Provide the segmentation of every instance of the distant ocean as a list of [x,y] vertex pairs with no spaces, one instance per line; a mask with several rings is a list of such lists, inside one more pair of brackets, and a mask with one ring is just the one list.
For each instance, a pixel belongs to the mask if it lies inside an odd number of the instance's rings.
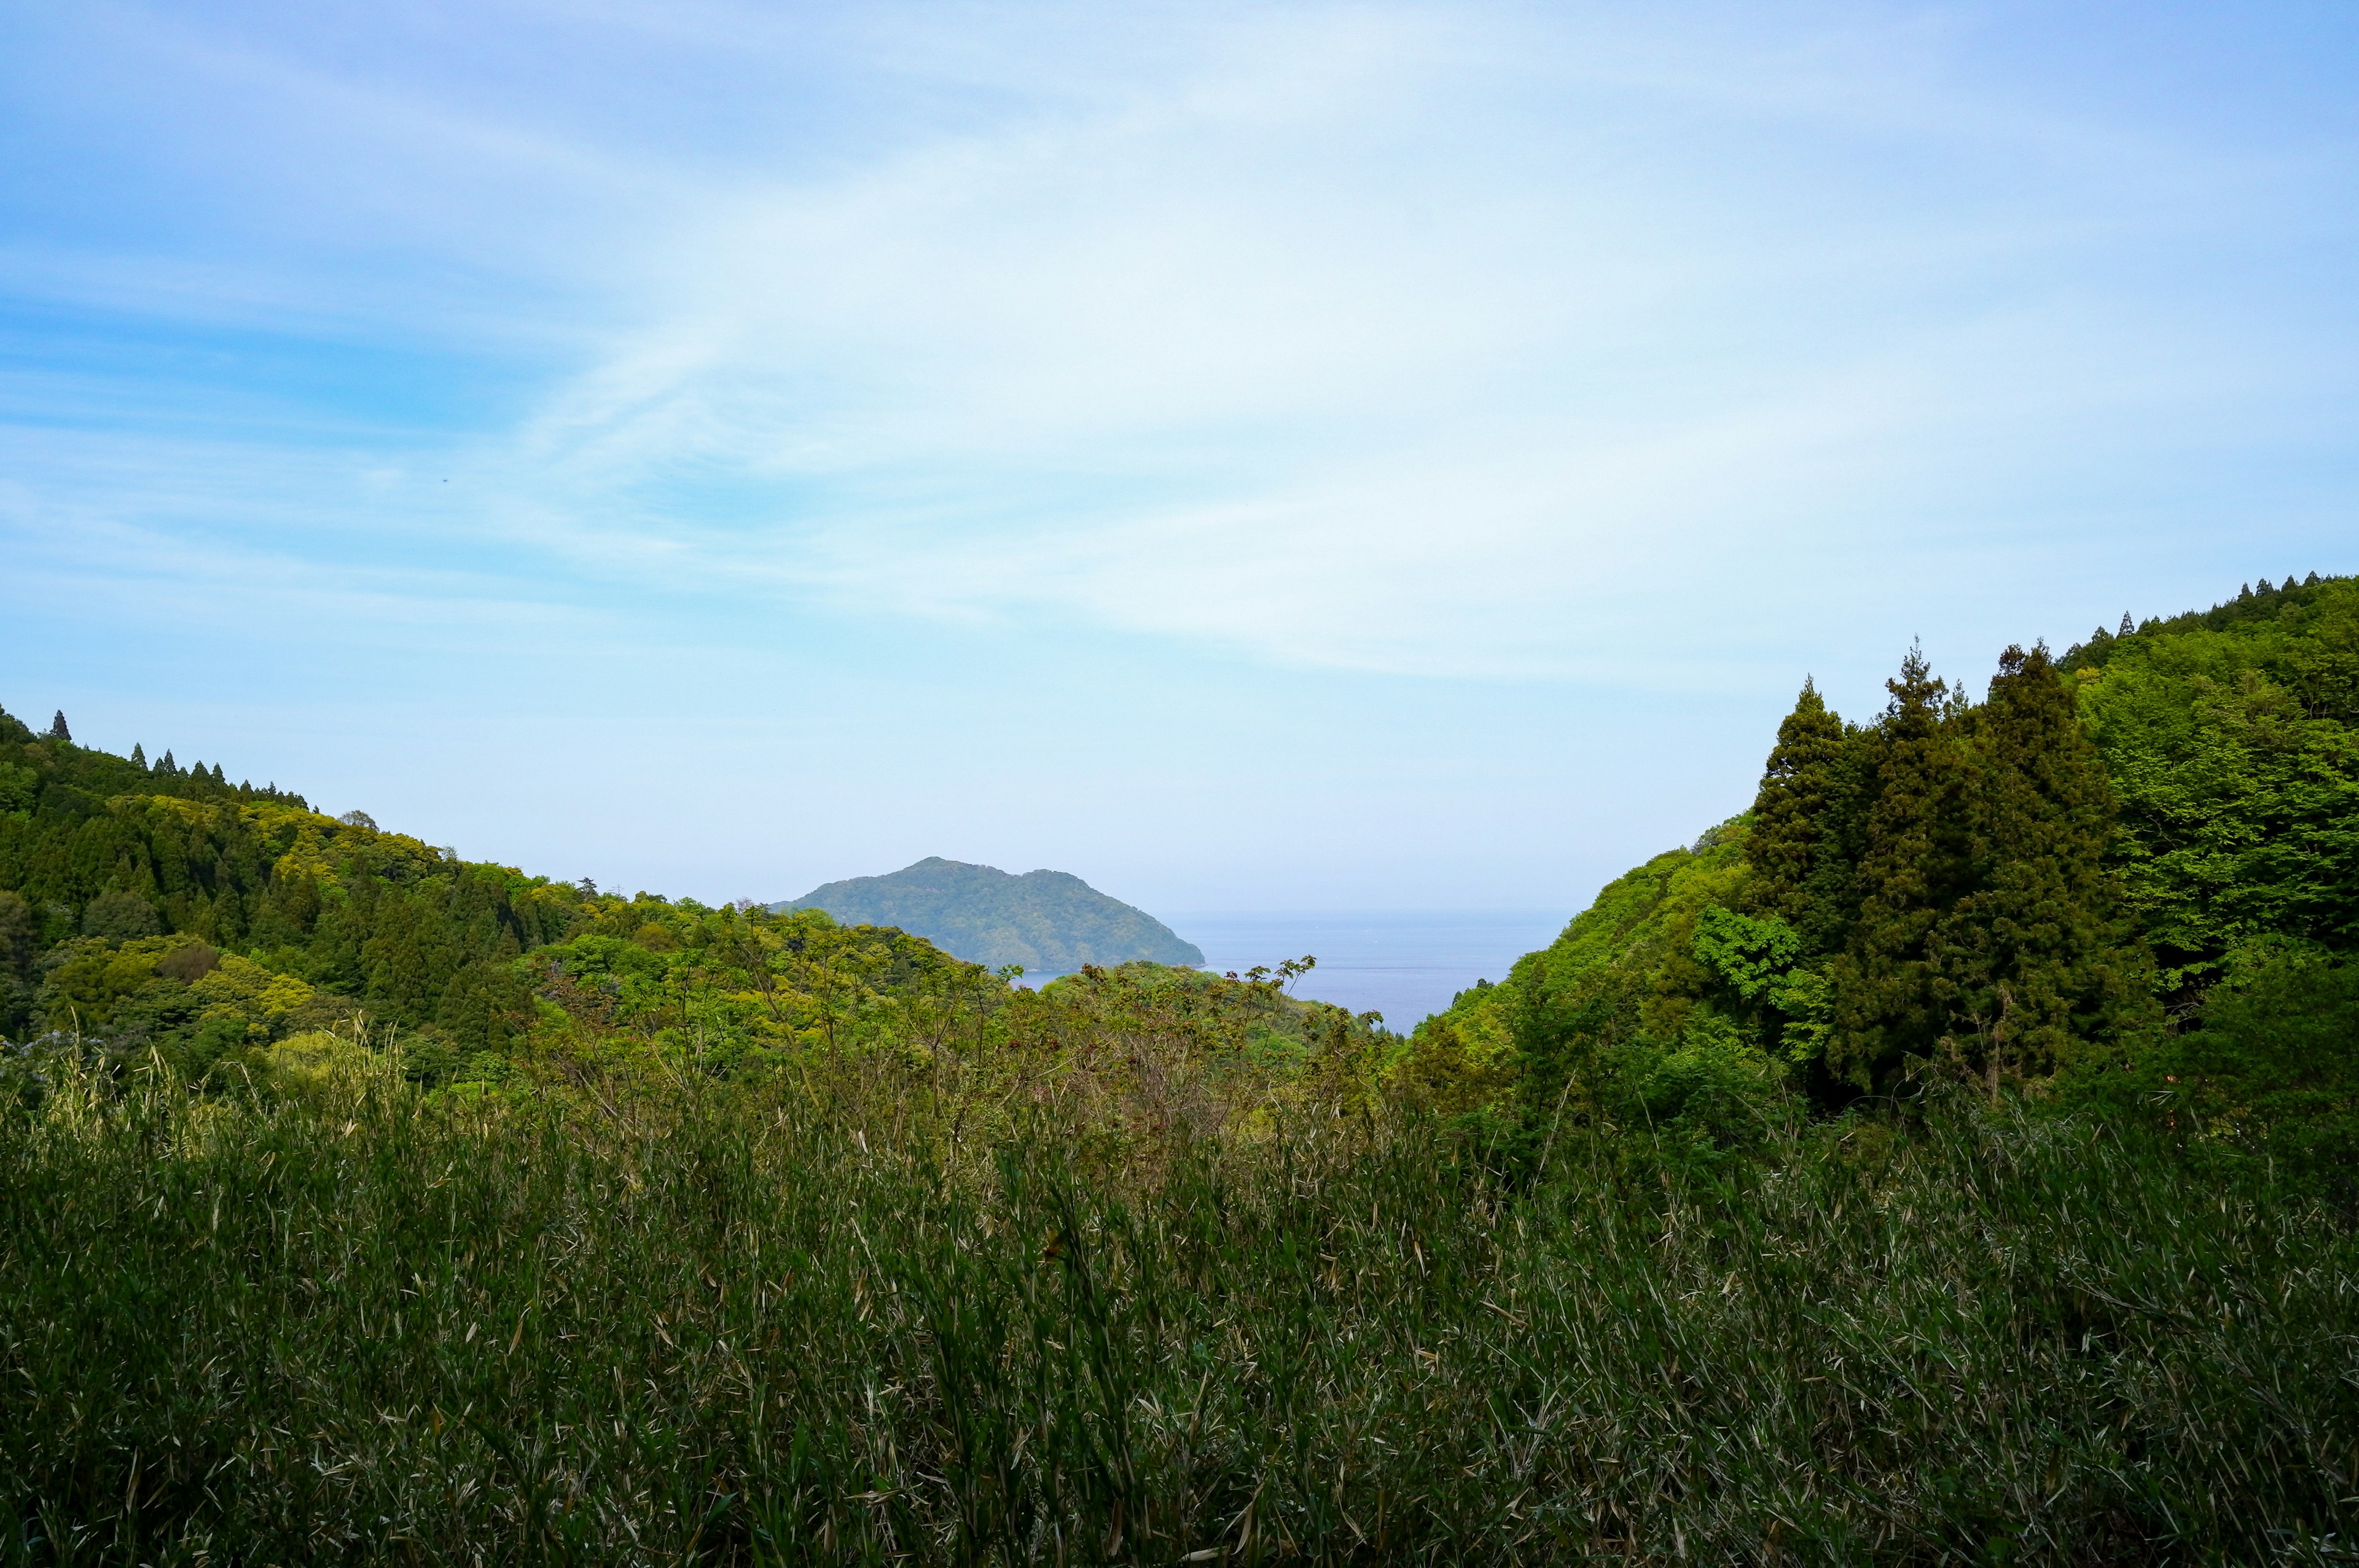
[[1552,941],[1571,917],[1569,913],[1507,912],[1446,914],[1404,912],[1277,914],[1196,912],[1159,915],[1178,935],[1202,948],[1212,972],[1239,971],[1310,954],[1318,965],[1291,989],[1296,996],[1339,1004],[1355,1012],[1379,1011],[1391,1030],[1405,1033],[1422,1019],[1447,1007],[1455,994],[1481,979],[1502,980],[1516,958]]

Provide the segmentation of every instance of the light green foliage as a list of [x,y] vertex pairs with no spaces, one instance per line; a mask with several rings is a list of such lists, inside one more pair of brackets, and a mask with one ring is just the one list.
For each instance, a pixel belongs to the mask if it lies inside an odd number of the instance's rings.
[[1699,913],[1694,945],[1696,958],[1723,978],[1739,996],[1748,1000],[1767,997],[1789,971],[1802,952],[1801,939],[1790,925],[1777,915],[1750,916],[1714,905]]
[[189,984],[188,1000],[199,1010],[200,1019],[234,1018],[257,1033],[269,1034],[287,1018],[314,1012],[317,989],[294,976],[277,973],[232,953],[215,956],[212,966]]
[[[1517,1062],[1510,1027],[1479,999],[1471,1006],[1463,995],[1449,1011],[1423,1022],[1409,1038],[1385,1053],[1381,1065],[1387,1090],[1404,1105],[1432,1115],[1469,1123],[1493,1119],[1515,1100]],[[1478,1139],[1493,1139],[1488,1128],[1476,1131]],[[1485,983],[1483,991],[1500,990]]]
[[283,1095],[322,1102],[341,1101],[364,1092],[370,1083],[386,1078],[390,1067],[386,1055],[353,1040],[321,1030],[296,1034],[258,1053],[257,1065],[270,1087]]
[[[1614,1136],[1631,1128],[1652,1128],[1702,1151],[1756,1141],[1786,1091],[1765,1053],[1782,1022],[1769,1013],[1767,949],[1792,955],[1795,937],[1780,920],[1735,914],[1747,879],[1745,823],[1736,820],[1712,830],[1693,849],[1671,851],[1611,882],[1549,947],[1520,959],[1505,983],[1461,994],[1450,1010],[1419,1026],[1398,1071],[1441,1078],[1453,1052],[1459,1076],[1482,1082],[1497,1109],[1512,1112],[1517,1130],[1495,1134],[1503,1154],[1545,1162],[1566,1141]],[[1748,998],[1717,966],[1734,962],[1757,989]]]
[[589,931],[527,958],[544,1008],[505,1087],[511,1093],[569,1093],[587,1082],[617,1096],[682,1075],[745,1084],[782,1078],[831,1114],[929,1149],[948,1170],[980,1160],[1027,1107],[1060,1106],[1093,1158],[1118,1162],[1133,1141],[1172,1135],[1264,1137],[1317,1091],[1332,1100],[1367,1097],[1379,1054],[1371,1021],[1287,998],[1282,987],[1303,964],[1239,980],[1146,963],[1085,970],[1031,991],[895,928],[840,925],[821,911],[712,910],[645,899],[592,903]]
[[1767,993],[1767,1001],[1779,1016],[1778,1042],[1788,1059],[1799,1067],[1823,1061],[1829,1034],[1832,1032],[1835,1002],[1833,986],[1823,968],[1798,967],[1773,980]]
[[1714,906],[1701,911],[1696,925],[1695,957],[1722,979],[1737,999],[1755,1005],[1755,1013],[1775,1027],[1775,1044],[1788,1061],[1799,1065],[1822,1059],[1833,1016],[1833,991],[1822,964],[1804,963],[1806,945],[1799,934],[1776,914],[1754,916]]
[[2359,945],[2359,582],[2345,579],[2258,595],[2075,654],[2081,706],[2121,801],[2126,898],[2151,939],[2174,1002],[2189,1007],[2243,942],[2285,936],[2342,951]]
[[[0,888],[21,903],[42,958],[0,989],[0,1037],[49,1027],[80,1028],[94,1044],[128,1059],[152,1050],[201,1066],[242,1043],[207,1009],[175,1009],[165,991],[125,1010],[112,981],[106,996],[81,996],[93,982],[75,939],[134,945],[158,937],[185,938],[318,992],[321,1021],[365,1009],[383,1023],[399,1025],[420,1048],[412,1060],[451,1064],[472,1052],[512,1049],[532,1011],[529,989],[512,964],[525,951],[567,934],[581,917],[582,892],[501,867],[470,864],[412,838],[381,831],[361,813],[332,820],[277,789],[228,784],[220,771],[141,763],[38,735],[0,713],[0,767],[32,779],[36,810],[0,811]],[[38,979],[71,962],[77,972],[51,986]]]
[[1002,996],[1006,982],[897,930],[840,925],[820,911],[778,915],[759,908],[715,910],[643,897],[635,901],[594,901],[583,934],[536,952],[524,967],[557,1011],[535,1032],[538,1049],[557,1050],[620,1043],[723,1076],[805,1050],[832,1053],[877,1048],[899,1040],[912,1007],[929,1001],[952,1006]]
[[305,982],[233,955],[222,955],[194,936],[176,935],[118,941],[94,937],[73,938],[49,952],[37,998],[37,1011],[49,1028],[114,1044],[120,1054],[136,1058],[158,1051],[179,1072],[200,1077],[234,1052],[296,1032],[350,1018],[356,1010],[324,997]]

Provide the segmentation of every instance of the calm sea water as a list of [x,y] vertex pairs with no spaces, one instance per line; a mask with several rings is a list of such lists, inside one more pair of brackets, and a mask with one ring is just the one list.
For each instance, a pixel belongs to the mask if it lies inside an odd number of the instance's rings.
[[1258,914],[1195,912],[1160,916],[1179,935],[1201,948],[1213,973],[1274,965],[1286,958],[1314,956],[1318,966],[1293,986],[1293,994],[1363,1011],[1379,1011],[1389,1028],[1403,1033],[1481,979],[1502,979],[1516,958],[1552,941],[1570,916],[1563,912]]

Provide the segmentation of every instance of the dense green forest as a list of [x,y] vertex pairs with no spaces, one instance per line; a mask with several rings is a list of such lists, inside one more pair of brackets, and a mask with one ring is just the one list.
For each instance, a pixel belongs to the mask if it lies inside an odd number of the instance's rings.
[[2315,579],[2252,588],[2215,610],[2098,633],[2062,655],[2008,648],[1978,703],[1910,655],[1888,685],[1888,707],[1866,723],[1844,722],[1807,683],[1778,733],[1752,809],[1609,884],[1554,944],[1419,1027],[1410,1058],[1432,1092],[1460,1110],[1501,1116],[1506,1137],[1527,1143],[1570,1127],[1647,1125],[1710,1148],[1742,1145],[1768,1106],[1793,1098],[1823,1115],[1862,1099],[1891,1102],[1943,1081],[2158,1120],[2213,1155],[2288,1159],[2323,1181],[2359,1167],[2359,583]]
[[1554,943],[1405,1034],[1287,993],[1308,958],[1229,977],[1147,964],[1092,968],[1033,991],[896,927],[602,891],[478,863],[206,766],[109,756],[0,715],[0,1550],[12,1561],[2348,1561],[2359,1507],[2359,581],[2311,579],[2049,651],[2009,647],[1978,696],[1904,658],[1882,714],[1848,722],[1805,683],[1745,812],[1613,881]]

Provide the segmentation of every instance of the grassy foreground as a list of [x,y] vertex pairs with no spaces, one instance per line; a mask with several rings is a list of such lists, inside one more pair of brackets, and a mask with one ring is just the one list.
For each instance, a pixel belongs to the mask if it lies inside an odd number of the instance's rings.
[[0,1129],[0,1547],[8,1562],[1578,1561],[2349,1561],[2359,1507],[2359,1245],[2334,1215],[2184,1166],[2114,1129],[1954,1106],[1900,1138],[1875,1126],[1795,1130],[1734,1179],[1702,1183],[1642,1159],[1562,1158],[1539,1187],[1510,1192],[1413,1128],[1171,1149],[1154,1165],[1072,1170],[1049,1141],[1008,1146],[993,1178],[951,1180],[878,1139],[828,1128],[784,1094],[693,1090],[568,1118],[547,1107],[433,1105],[386,1080],[306,1101],[205,1102],[167,1087],[112,1090],[66,1076]]

